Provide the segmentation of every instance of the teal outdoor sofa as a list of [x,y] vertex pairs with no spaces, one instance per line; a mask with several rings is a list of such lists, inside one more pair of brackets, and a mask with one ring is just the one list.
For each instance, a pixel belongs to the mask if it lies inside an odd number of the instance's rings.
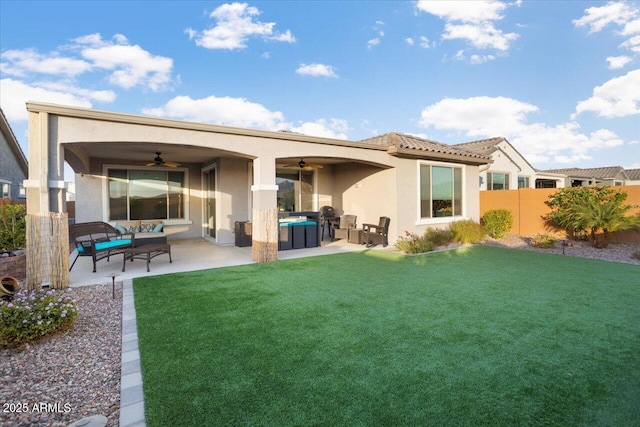
[[96,262],[107,257],[108,262],[111,255],[120,254],[127,248],[135,247],[135,233],[125,234],[119,232],[116,228],[105,222],[98,222],[90,222],[74,224],[69,226],[70,242],[76,249],[77,254],[69,270],[71,271],[79,256],[90,256],[93,261],[93,272],[96,272]]

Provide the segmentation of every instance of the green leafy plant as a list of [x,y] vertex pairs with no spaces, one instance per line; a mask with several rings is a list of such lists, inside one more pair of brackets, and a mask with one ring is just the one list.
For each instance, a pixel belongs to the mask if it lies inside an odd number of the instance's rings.
[[610,236],[612,232],[640,227],[640,218],[626,215],[632,206],[624,205],[627,195],[610,187],[577,187],[575,188],[564,188],[550,197],[546,204],[554,210],[543,218],[548,221],[565,229],[569,235],[585,236],[594,248],[606,248],[610,241]]
[[513,226],[513,217],[510,211],[505,209],[494,209],[486,212],[482,217],[481,221],[489,236],[496,239],[502,238]]
[[549,235],[540,233],[535,235],[530,242],[531,246],[538,248],[549,249],[555,247],[555,242],[558,240],[553,236]]
[[400,236],[398,240],[396,241],[395,246],[399,251],[409,254],[415,254],[420,253],[429,252],[434,250],[436,245],[432,242],[427,239],[426,235],[422,236],[412,233],[405,231],[405,236]]
[[26,243],[26,206],[17,204],[8,205],[0,206],[0,249],[9,249],[24,248]]
[[452,241],[450,230],[446,229],[434,228],[428,228],[425,235],[427,240],[431,242],[436,246],[440,246],[448,244]]
[[0,346],[11,347],[18,347],[69,326],[74,321],[78,314],[78,309],[75,300],[66,292],[54,290],[36,290],[32,291],[22,290],[15,294],[11,301],[0,300]]
[[472,220],[459,220],[451,223],[449,228],[451,235],[452,241],[464,244],[475,244],[484,241],[486,237],[486,232],[482,225]]

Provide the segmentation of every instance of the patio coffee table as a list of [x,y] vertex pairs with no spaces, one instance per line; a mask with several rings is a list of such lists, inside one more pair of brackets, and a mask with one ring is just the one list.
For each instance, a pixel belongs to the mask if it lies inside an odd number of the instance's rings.
[[169,244],[149,244],[137,247],[127,248],[123,251],[123,265],[122,272],[124,272],[126,267],[126,261],[129,260],[133,261],[135,259],[145,259],[147,266],[147,272],[150,271],[149,265],[151,259],[163,254],[168,254],[169,256],[170,263],[172,263],[171,252],[171,248]]

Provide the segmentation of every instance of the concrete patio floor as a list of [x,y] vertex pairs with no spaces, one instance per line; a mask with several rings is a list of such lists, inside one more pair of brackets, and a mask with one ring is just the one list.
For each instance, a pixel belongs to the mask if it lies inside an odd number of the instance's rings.
[[[253,263],[251,256],[251,247],[219,246],[201,238],[194,239],[170,240],[172,261],[170,264],[168,255],[161,255],[151,260],[149,274],[146,270],[146,260],[127,261],[126,271],[122,273],[123,258],[122,254],[112,256],[109,262],[105,259],[97,262],[96,274],[92,272],[92,261],[90,257],[79,257],[70,274],[70,287],[112,283],[111,274],[116,273],[116,283],[137,277],[173,273],[247,264]],[[278,256],[279,260],[365,250],[365,245],[350,244],[345,240],[339,240],[332,242],[324,240],[321,247],[283,251],[279,251]],[[70,257],[70,263],[76,256],[75,250]],[[384,249],[378,245],[375,249]]]

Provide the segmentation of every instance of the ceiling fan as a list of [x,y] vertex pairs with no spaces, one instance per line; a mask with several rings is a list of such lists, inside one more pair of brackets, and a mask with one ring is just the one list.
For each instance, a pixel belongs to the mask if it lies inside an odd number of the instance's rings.
[[180,163],[165,161],[160,157],[161,153],[162,152],[155,152],[156,156],[153,161],[154,162],[147,163],[146,166],[164,166],[172,168],[175,168],[181,166]]
[[310,164],[306,162],[302,157],[299,162],[296,163],[298,164],[287,164],[280,166],[285,169],[290,169],[303,170],[308,171],[323,168],[323,166],[318,164]]

